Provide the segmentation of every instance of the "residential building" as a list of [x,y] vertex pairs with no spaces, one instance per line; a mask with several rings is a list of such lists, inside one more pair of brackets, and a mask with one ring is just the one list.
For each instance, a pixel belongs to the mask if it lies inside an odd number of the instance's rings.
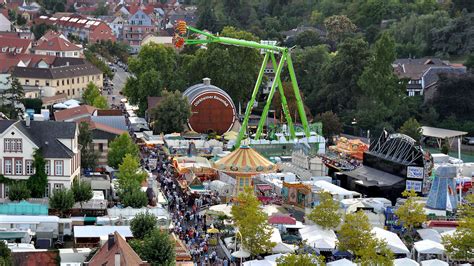
[[92,133],[92,150],[98,153],[98,163],[96,163],[100,166],[106,166],[108,161],[108,154],[109,146],[110,142],[120,135],[128,131],[115,128],[101,123],[90,121],[89,124],[89,128]]
[[27,39],[23,39],[19,37],[14,37],[10,35],[4,36],[0,33],[0,54],[10,54],[14,55],[19,54],[29,54],[32,46],[32,41]]
[[71,16],[64,16],[59,18],[55,17],[40,16],[36,21],[38,24],[43,23],[49,25],[53,25],[57,26],[60,31],[66,36],[70,34],[77,37],[82,40],[92,43],[109,40],[116,41],[116,38],[111,28],[107,24],[100,20],[83,17],[79,15],[73,15]]
[[140,46],[143,46],[151,43],[164,45],[165,46],[173,47],[173,37],[171,36],[157,36],[153,34],[149,34],[145,36],[141,42]]
[[[9,179],[20,180],[27,180],[35,171],[33,164],[33,155],[36,149],[41,149],[42,155],[46,161],[46,173],[48,176],[48,185],[45,189],[45,196],[49,196],[55,189],[66,188],[70,188],[72,183],[80,174],[80,153],[78,145],[78,136],[79,132],[76,124],[69,122],[43,121],[31,121],[26,117],[26,121],[0,120],[0,144],[4,147],[1,147],[0,160],[0,173]],[[0,198],[8,197],[8,186],[5,184],[0,184]]]
[[18,7],[18,14],[19,14],[24,18],[25,18],[27,22],[29,22],[35,19],[39,16],[41,10],[41,6],[37,3],[33,1],[34,2],[28,1],[24,1],[22,5]]
[[91,259],[87,264],[91,266],[114,265],[134,265],[138,266],[143,265],[150,265],[142,260],[131,247],[127,242],[125,238],[120,235],[116,230],[114,233],[109,235],[107,241],[97,252]]
[[0,53],[0,73],[10,73],[14,67],[27,67],[48,68],[64,66],[69,65],[81,65],[86,63],[85,59],[79,58],[75,58],[59,57],[47,55],[25,54],[4,54]]
[[107,17],[100,17],[100,19],[107,23],[107,24],[112,30],[117,39],[118,40],[122,40],[123,36],[122,37],[123,32],[123,28],[124,24],[128,21],[121,16],[109,16]]
[[91,82],[101,89],[103,86],[103,73],[98,68],[87,62],[79,65],[71,65],[67,64],[63,66],[51,68],[25,67],[15,67],[12,73],[12,76],[16,77],[23,86],[35,86],[41,89],[42,93],[41,97],[50,97],[59,94],[67,95],[67,99],[76,98],[80,98],[87,85]]
[[424,95],[425,89],[430,86],[433,86],[437,82],[438,78],[437,79],[438,74],[447,73],[460,73],[458,74],[466,73],[466,68],[463,66],[451,64],[447,61],[444,61],[438,58],[424,58],[414,59],[409,58],[405,59],[398,59],[392,64],[395,74],[401,79],[408,79],[407,88],[407,95],[409,96]]
[[0,14],[0,31],[11,31],[11,27],[12,25],[8,18],[4,16],[1,12]]
[[90,118],[97,109],[97,108],[87,105],[81,105],[79,106],[54,112],[54,117],[55,121],[70,122],[78,122],[90,120]]
[[34,54],[43,55],[49,55],[59,57],[72,57],[76,58],[83,57],[83,50],[82,46],[74,44],[67,39],[62,33],[51,31],[49,31],[42,37],[38,40],[37,44],[33,48]]
[[139,9],[130,16],[127,22],[123,27],[123,37],[125,42],[130,45],[131,49],[131,53],[136,53],[139,51],[141,43],[145,36],[151,33],[157,32],[158,28],[153,19],[146,13],[143,10]]

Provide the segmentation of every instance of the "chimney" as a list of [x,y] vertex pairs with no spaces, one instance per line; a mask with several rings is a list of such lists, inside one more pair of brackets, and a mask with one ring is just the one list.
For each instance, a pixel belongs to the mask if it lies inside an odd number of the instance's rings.
[[121,255],[120,253],[116,253],[114,258],[115,264],[115,266],[120,266],[121,262]]
[[29,114],[26,113],[24,117],[25,119],[25,123],[27,128],[28,127],[29,129],[30,125],[30,119],[31,121]]
[[114,234],[109,234],[108,236],[108,240],[107,242],[108,246],[108,250],[111,250],[115,243],[115,238]]
[[211,83],[211,79],[209,78],[203,78],[203,84],[206,85],[210,85]]

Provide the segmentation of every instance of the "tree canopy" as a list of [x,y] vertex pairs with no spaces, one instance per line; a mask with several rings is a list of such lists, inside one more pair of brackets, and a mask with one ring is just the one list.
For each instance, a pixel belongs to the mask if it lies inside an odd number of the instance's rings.
[[35,173],[29,177],[27,181],[27,185],[31,192],[31,197],[36,198],[42,198],[45,194],[47,187],[48,182],[47,177],[45,166],[46,166],[46,162],[43,156],[41,148],[35,150],[33,154],[33,160],[34,158],[33,164],[35,171]]
[[83,92],[82,99],[85,104],[96,107],[100,109],[105,109],[109,106],[107,106],[107,101],[104,96],[101,95],[99,89],[93,82],[89,82],[87,86],[85,91]]
[[417,194],[413,190],[409,191],[404,191],[401,196],[407,197],[406,201],[395,211],[395,213],[399,219],[400,224],[406,229],[409,234],[413,234],[414,228],[419,227],[426,221],[427,217],[423,209],[423,204],[416,202]]
[[53,193],[49,198],[49,204],[51,209],[55,209],[59,211],[60,215],[60,217],[64,217],[64,213],[69,210],[74,206],[75,201],[74,197],[74,193],[70,190],[65,188],[55,190],[51,193]]
[[93,195],[93,193],[90,182],[85,181],[81,180],[75,179],[71,187],[71,191],[73,192],[74,196],[74,200],[75,202],[79,202],[81,207],[81,211],[82,211],[83,203],[88,201],[92,199]]
[[159,265],[168,266],[175,265],[175,244],[170,235],[165,231],[155,229],[145,236],[143,240],[132,240],[130,243],[135,252],[139,255],[141,259],[150,263],[153,265]]
[[108,165],[116,169],[118,168],[126,154],[130,154],[133,157],[139,158],[139,149],[137,145],[132,140],[128,133],[124,133],[114,139],[109,145],[108,158]]
[[81,156],[81,167],[84,169],[94,169],[97,165],[97,161],[99,154],[91,148],[92,142],[92,134],[89,128],[89,124],[86,122],[81,122],[79,125],[79,131],[78,142],[80,146]]
[[152,232],[155,228],[157,224],[157,220],[156,216],[150,213],[139,213],[131,220],[130,224],[130,228],[135,239],[143,239]]
[[171,92],[167,91],[163,91],[163,98],[157,107],[153,109],[150,115],[152,118],[153,131],[157,134],[165,133],[166,134],[176,132],[182,132],[188,120],[191,116],[191,108],[187,99],[178,91]]
[[316,224],[320,226],[325,229],[336,229],[341,222],[342,215],[339,211],[339,203],[335,201],[330,193],[326,192],[318,192],[319,200],[319,204],[313,208],[311,212],[307,217]]

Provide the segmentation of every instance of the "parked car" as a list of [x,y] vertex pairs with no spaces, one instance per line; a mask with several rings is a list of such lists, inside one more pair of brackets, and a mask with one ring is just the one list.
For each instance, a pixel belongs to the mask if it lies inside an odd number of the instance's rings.
[[474,145],[474,137],[464,137],[463,140],[463,144],[472,145]]

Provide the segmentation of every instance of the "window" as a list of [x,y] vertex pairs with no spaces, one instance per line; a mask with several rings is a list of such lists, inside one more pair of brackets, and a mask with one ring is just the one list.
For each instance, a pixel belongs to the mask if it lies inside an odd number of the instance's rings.
[[4,139],[4,152],[22,152],[22,140],[20,139]]
[[72,78],[72,84],[76,83],[75,82],[74,78]]
[[15,174],[18,175],[22,175],[23,173],[23,162],[20,158],[19,160],[15,160]]
[[99,152],[103,152],[103,143],[99,143]]
[[47,175],[50,175],[50,171],[51,167],[50,168],[51,164],[50,166],[51,163],[48,159],[45,164],[45,171]]
[[26,79],[25,81],[25,85],[29,85],[29,79]]
[[22,152],[22,140],[20,139],[16,139],[15,142],[15,151],[18,152]]
[[39,86],[40,83],[39,80],[35,80],[35,86]]
[[50,81],[48,80],[46,80],[45,83],[46,86],[50,86]]
[[64,188],[64,185],[60,183],[55,183],[54,186],[54,190],[59,190]]
[[57,86],[61,85],[60,84],[59,79],[57,82]]
[[62,84],[64,87],[65,84],[64,80],[62,80]]
[[25,169],[26,175],[30,175],[34,174],[34,171],[33,160],[25,160]]
[[55,166],[54,164],[55,170],[55,175],[60,176],[64,175],[63,174],[63,161],[56,161],[54,162]]
[[48,182],[46,189],[45,187],[45,195],[44,193],[45,197],[49,197],[50,192],[51,188],[51,186]]
[[12,160],[10,159],[5,159],[4,162],[5,166],[4,164],[4,173],[7,174],[12,174]]
[[67,85],[69,85],[69,79],[67,79]]

